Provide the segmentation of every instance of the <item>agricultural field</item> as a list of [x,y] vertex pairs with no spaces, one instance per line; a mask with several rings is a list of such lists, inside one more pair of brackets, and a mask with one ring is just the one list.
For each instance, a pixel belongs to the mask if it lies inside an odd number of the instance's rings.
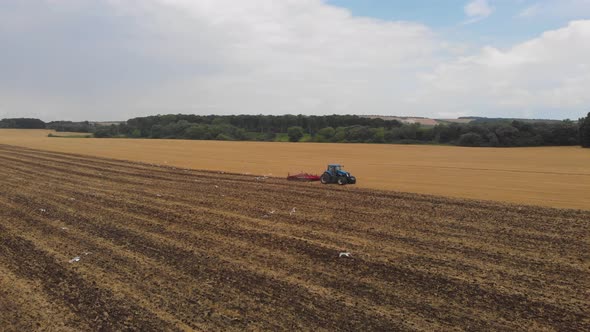
[[302,171],[313,173],[321,173],[328,163],[341,163],[358,178],[358,187],[487,200],[552,207],[590,210],[590,151],[577,147],[503,148],[471,148],[440,146],[418,146],[362,144],[276,143],[130,139],[59,138],[46,137],[51,131],[43,130],[0,130],[0,144],[5,144],[52,151],[72,153],[196,169],[284,177],[290,172],[295,173]]
[[[423,195],[355,187],[323,186],[317,183],[290,183],[280,178],[197,170],[0,145],[0,325],[3,331],[58,330],[62,331],[113,330],[241,331],[246,330],[381,331],[487,330],[590,331],[590,237],[590,211],[560,209]],[[88,147],[100,152],[119,144],[119,150],[146,143],[127,139],[124,144],[101,140],[107,147],[100,151],[92,142]],[[87,144],[77,139],[57,138],[67,148]]]

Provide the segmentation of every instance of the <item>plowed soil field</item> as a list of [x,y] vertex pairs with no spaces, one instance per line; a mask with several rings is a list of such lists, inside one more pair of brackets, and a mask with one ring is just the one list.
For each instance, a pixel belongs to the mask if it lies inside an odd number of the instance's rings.
[[[590,212],[515,205],[307,183],[291,183],[278,179],[174,168],[0,145],[0,331],[65,330],[179,330],[225,331],[232,330],[388,331],[481,330],[590,331]],[[351,257],[338,257],[341,252],[349,252]]]

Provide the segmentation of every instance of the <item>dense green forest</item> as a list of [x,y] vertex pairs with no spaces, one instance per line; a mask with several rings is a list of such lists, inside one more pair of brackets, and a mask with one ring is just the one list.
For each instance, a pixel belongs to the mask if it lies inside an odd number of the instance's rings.
[[37,119],[5,119],[0,121],[0,128],[46,128],[60,131],[83,132],[93,133],[95,137],[104,138],[111,137],[224,140],[315,142],[361,143],[436,144],[442,144],[481,147],[549,146],[582,145],[590,148],[590,112],[587,117],[576,121],[544,121],[495,119],[477,118],[469,123],[446,123],[433,126],[422,126],[418,124],[404,124],[395,120],[374,119],[351,115],[307,116],[301,115],[285,115],[281,116],[257,115],[206,116],[173,114],[133,118],[123,123],[105,126],[88,122],[78,122],[60,121],[45,123]]
[[82,122],[62,121],[45,122],[39,119],[27,118],[12,118],[10,119],[4,119],[0,120],[0,128],[27,129],[52,129],[61,132],[78,132],[91,133],[95,132],[98,126],[87,121]]
[[14,118],[12,119],[4,119],[0,120],[0,128],[26,129],[46,129],[46,123],[39,119],[27,118]]
[[580,145],[579,123],[574,121],[546,122],[541,121],[537,122],[495,119],[489,120],[481,118],[467,124],[451,123],[432,126],[422,126],[418,124],[403,124],[397,120],[389,121],[353,116],[305,116],[299,115],[275,116],[251,115],[229,116],[161,115],[129,119],[125,124],[97,128],[95,135],[99,137],[131,137],[185,139],[218,140],[287,141],[329,142],[348,143],[394,143],[417,144],[446,144],[466,146],[483,146],[502,147],[525,146],[566,145]]
[[583,147],[590,148],[590,112],[589,112],[586,118],[583,118],[579,120],[580,126],[580,142]]

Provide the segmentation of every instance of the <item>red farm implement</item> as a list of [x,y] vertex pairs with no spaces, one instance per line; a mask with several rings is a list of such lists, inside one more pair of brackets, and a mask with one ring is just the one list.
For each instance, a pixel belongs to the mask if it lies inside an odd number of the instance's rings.
[[287,180],[292,181],[310,182],[315,181],[320,181],[320,176],[318,175],[314,175],[307,173],[297,173],[299,174],[290,175],[290,173],[287,177]]

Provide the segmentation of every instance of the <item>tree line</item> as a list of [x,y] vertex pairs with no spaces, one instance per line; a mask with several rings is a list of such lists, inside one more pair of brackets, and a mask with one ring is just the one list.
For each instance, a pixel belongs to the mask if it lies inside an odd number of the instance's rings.
[[443,144],[476,147],[558,146],[575,145],[590,147],[590,112],[588,116],[577,121],[533,121],[478,118],[469,123],[444,123],[433,126],[423,126],[419,124],[405,124],[395,120],[387,120],[349,115],[308,116],[300,115],[238,115],[222,116],[210,115],[206,116],[175,114],[159,115],[133,118],[125,122],[106,126],[88,122],[57,121],[46,123],[37,119],[4,119],[0,121],[0,128],[44,128],[64,131],[93,133],[95,137],[103,138],[116,137],[216,140],[316,142],[351,143]]
[[61,132],[73,132],[94,133],[97,129],[97,125],[87,121],[80,122],[64,121],[59,121],[45,122],[39,119],[31,118],[11,118],[0,120],[0,128],[27,129],[52,129]]
[[585,118],[581,118],[579,121],[580,127],[579,131],[580,133],[580,143],[582,147],[590,148],[590,111]]
[[46,123],[39,119],[29,118],[12,118],[6,119],[7,118],[0,120],[0,128],[24,129],[46,129]]
[[587,118],[579,121],[531,121],[479,118],[469,123],[446,123],[433,126],[423,126],[419,124],[404,124],[396,120],[371,119],[357,116],[343,115],[317,116],[290,115],[280,116],[252,115],[218,116],[176,115],[169,114],[130,119],[126,123],[116,126],[97,128],[96,137],[126,137],[215,140],[283,141],[300,142],[370,143],[431,144],[442,144],[481,147],[552,146],[579,145],[583,140],[584,123],[588,122]]

